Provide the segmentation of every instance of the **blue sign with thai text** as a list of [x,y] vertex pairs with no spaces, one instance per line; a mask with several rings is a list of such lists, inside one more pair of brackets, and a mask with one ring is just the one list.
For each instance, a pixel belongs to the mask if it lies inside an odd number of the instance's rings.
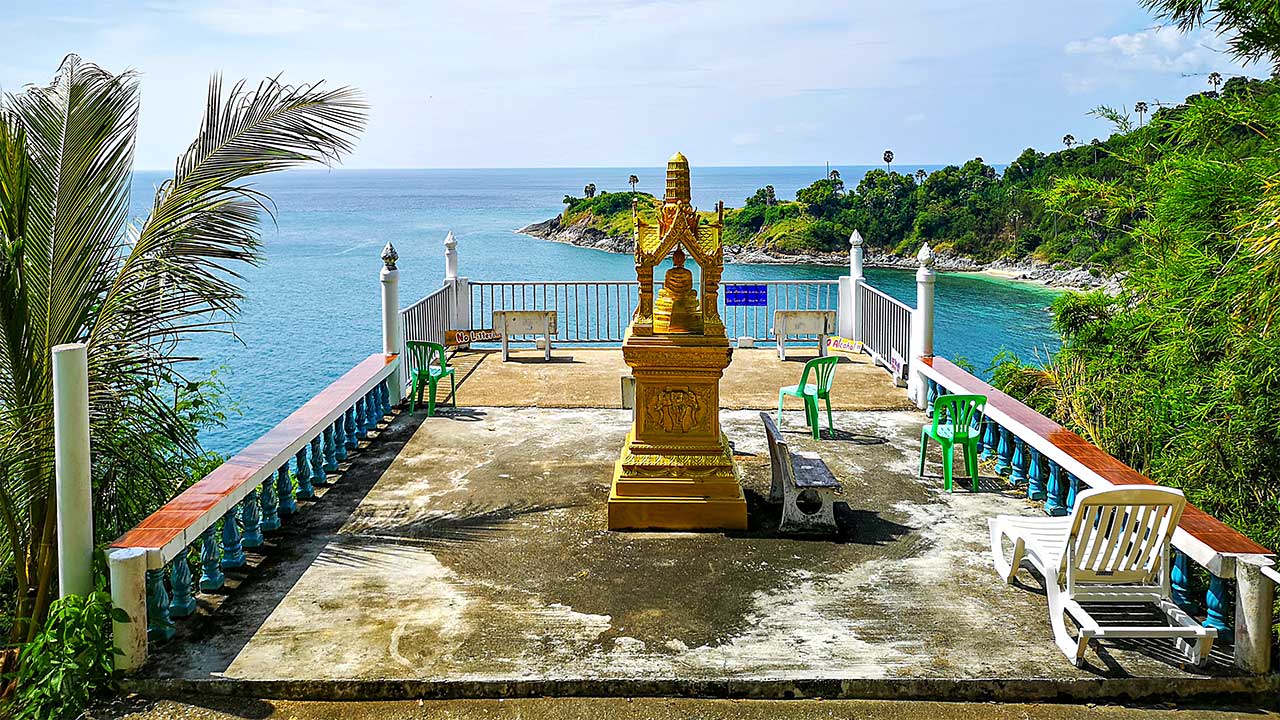
[[767,290],[767,285],[725,285],[725,306],[740,306],[763,307],[767,306],[768,295]]

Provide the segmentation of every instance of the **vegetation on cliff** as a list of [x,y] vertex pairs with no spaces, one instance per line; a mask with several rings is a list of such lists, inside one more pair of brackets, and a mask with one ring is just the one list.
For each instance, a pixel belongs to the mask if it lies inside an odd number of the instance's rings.
[[[1280,96],[1275,81],[1228,81],[1221,91],[1193,98],[1183,107],[1160,113],[1108,155],[1115,174],[1102,178],[1084,173],[1057,175],[1038,196],[1048,213],[1097,229],[1132,267],[1119,296],[1066,294],[1054,305],[1055,325],[1065,340],[1061,350],[1033,365],[1005,356],[995,366],[995,383],[1159,482],[1182,488],[1193,502],[1271,548],[1280,549],[1280,261]],[[1280,60],[1280,24],[1258,22],[1272,29],[1266,59]],[[1248,52],[1254,52],[1266,35],[1254,34]],[[1180,12],[1188,3],[1162,3]]]
[[[1105,207],[1105,198],[1093,199],[1093,193],[1136,192],[1146,181],[1144,166],[1158,162],[1182,133],[1180,118],[1201,116],[1205,106],[1227,98],[1246,97],[1268,104],[1280,88],[1277,82],[1231,78],[1221,89],[1189,97],[1184,105],[1159,109],[1149,117],[1145,103],[1135,105],[1137,121],[1123,110],[1101,107],[1092,114],[1116,127],[1110,137],[1077,144],[1071,136],[1063,138],[1069,147],[1050,154],[1028,149],[1000,172],[981,158],[929,172],[901,173],[885,169],[872,169],[852,188],[846,187],[837,170],[797,191],[795,200],[779,200],[772,186],[763,187],[737,208],[725,209],[725,242],[728,247],[760,248],[777,254],[846,253],[851,232],[858,228],[871,249],[910,256],[926,240],[937,251],[984,262],[1027,259],[1112,272],[1130,269],[1139,259],[1139,248],[1129,228],[1142,219],[1140,208],[1120,209]],[[646,209],[659,202],[651,194],[634,192],[593,194],[583,199],[565,195],[561,226],[585,225],[617,238],[631,235],[631,207],[633,197]],[[1225,131],[1215,139],[1222,157],[1238,161],[1256,153],[1262,138],[1244,131]]]

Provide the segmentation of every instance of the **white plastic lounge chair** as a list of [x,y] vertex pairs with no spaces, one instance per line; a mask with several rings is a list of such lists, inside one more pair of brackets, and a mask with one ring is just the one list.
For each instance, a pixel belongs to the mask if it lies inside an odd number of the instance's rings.
[[[1024,559],[1044,577],[1055,641],[1061,650],[1077,666],[1081,666],[1088,641],[1097,638],[1172,638],[1190,663],[1199,664],[1207,659],[1217,630],[1203,627],[1172,602],[1170,594],[1170,540],[1185,505],[1183,493],[1173,488],[1143,486],[1094,489],[1079,493],[1074,511],[1067,517],[1000,516],[989,520],[993,559],[997,574],[1010,584]],[[1153,603],[1166,615],[1168,625],[1101,626],[1080,603]],[[1075,639],[1069,634],[1065,620],[1068,613],[1078,628]],[[1013,545],[1012,557],[1006,561],[1004,538]]]

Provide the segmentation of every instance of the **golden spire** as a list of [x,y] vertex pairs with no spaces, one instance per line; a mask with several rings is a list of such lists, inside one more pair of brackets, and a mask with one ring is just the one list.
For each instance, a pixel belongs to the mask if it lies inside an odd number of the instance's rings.
[[677,152],[668,160],[666,192],[664,198],[665,202],[682,202],[687,204],[691,202],[690,183],[690,173],[688,161],[683,154]]

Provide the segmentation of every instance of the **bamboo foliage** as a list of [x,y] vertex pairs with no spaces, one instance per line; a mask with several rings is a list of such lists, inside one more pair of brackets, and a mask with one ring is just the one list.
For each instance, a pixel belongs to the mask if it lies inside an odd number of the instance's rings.
[[199,441],[180,404],[160,390],[180,381],[181,341],[193,333],[227,331],[242,298],[237,268],[260,261],[258,232],[270,201],[244,182],[254,176],[310,163],[333,163],[350,150],[365,121],[365,106],[353,89],[287,85],[271,78],[252,88],[242,82],[225,91],[219,78],[212,78],[198,137],[176,162],[173,177],[159,187],[149,215],[136,225],[126,222],[138,109],[138,82],[133,72],[115,74],[69,55],[51,83],[0,100],[0,564],[11,565],[18,584],[15,640],[31,636],[51,600],[55,558],[51,399],[51,348],[68,341],[88,343],[96,524],[101,539],[133,524],[184,483],[177,468],[201,453]]

